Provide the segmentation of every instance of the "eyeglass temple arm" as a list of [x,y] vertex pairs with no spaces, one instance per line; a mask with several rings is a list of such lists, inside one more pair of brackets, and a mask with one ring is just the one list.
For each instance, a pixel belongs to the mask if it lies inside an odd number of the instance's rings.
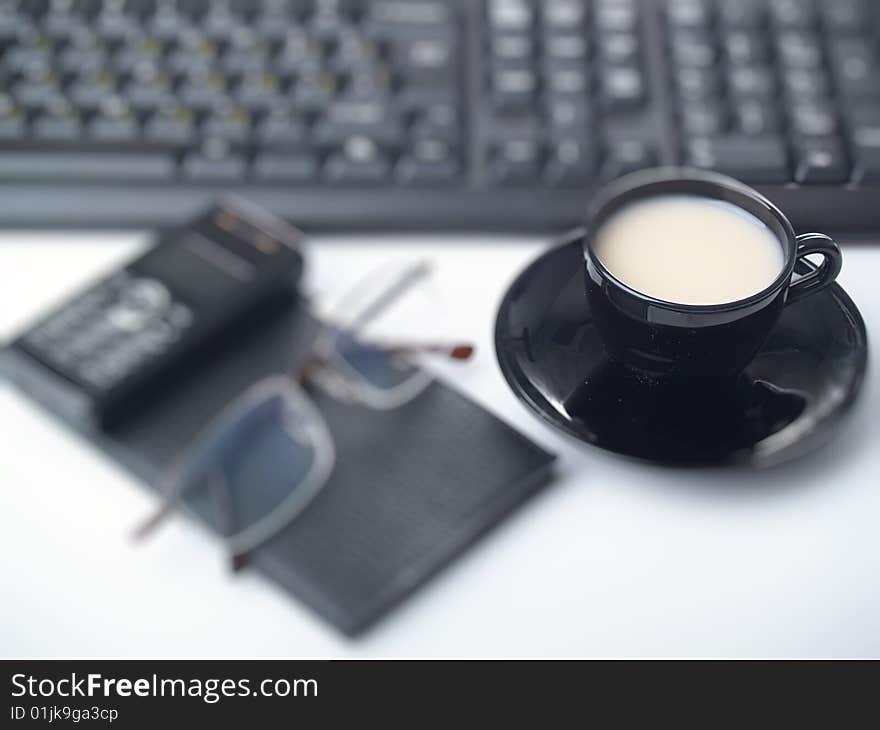
[[[176,509],[181,499],[193,486],[198,481],[193,478],[180,479],[172,478],[169,482],[174,486],[173,490],[169,488],[159,488],[163,498],[155,511],[135,528],[132,534],[132,539],[140,541],[146,538],[162,525]],[[171,469],[172,475],[177,473],[177,467]]]
[[165,522],[165,521],[175,509],[175,501],[170,498],[164,498],[157,509],[146,519],[138,525],[132,533],[132,539],[136,541],[141,541],[146,538]]
[[359,311],[352,319],[349,325],[343,329],[351,335],[362,329],[409,290],[413,286],[430,273],[430,264],[426,261],[421,261],[403,271]]
[[457,360],[467,360],[472,356],[475,350],[474,345],[467,343],[445,343],[417,342],[379,343],[370,342],[370,348],[391,354],[400,354],[421,353],[445,356]]
[[[408,268],[397,277],[356,315],[350,325],[343,329],[348,336],[353,336],[360,330],[403,295],[420,280],[430,273],[430,262],[422,261]],[[300,367],[292,372],[291,376],[293,380],[299,384],[303,384],[315,372],[326,364],[325,353],[317,352]],[[317,334],[319,346],[321,341],[321,337],[335,330],[334,326],[324,323]]]

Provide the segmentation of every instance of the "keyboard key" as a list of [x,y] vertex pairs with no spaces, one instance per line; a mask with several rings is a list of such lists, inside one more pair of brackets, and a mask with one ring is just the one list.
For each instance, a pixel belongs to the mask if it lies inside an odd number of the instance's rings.
[[308,37],[301,29],[285,33],[284,41],[273,60],[274,72],[281,74],[315,74],[322,70],[323,62],[322,46],[316,39]]
[[182,103],[195,111],[203,112],[226,105],[231,102],[227,80],[222,75],[215,73],[205,73],[197,72],[181,84],[177,91],[177,95]]
[[174,102],[174,95],[170,80],[164,72],[150,73],[147,77],[134,78],[124,88],[124,95],[134,109],[140,112],[144,112],[154,110],[163,105]]
[[20,40],[20,45],[14,45],[4,52],[3,64],[7,72],[14,74],[31,73],[35,68],[46,74],[51,68],[53,55],[50,43],[45,37],[35,33],[33,38]]
[[595,0],[594,9],[594,20],[599,36],[605,32],[626,31],[632,31],[636,29],[638,24],[638,12],[636,4],[631,0]]
[[602,75],[602,85],[607,106],[613,111],[624,110],[631,110],[642,105],[645,100],[645,84],[644,77],[640,70],[634,67],[625,66],[610,68]]
[[874,184],[880,182],[880,108],[872,106],[870,107],[858,107],[852,110],[850,117],[851,152],[854,169],[853,174],[853,181],[865,184],[869,183]]
[[175,168],[173,156],[156,153],[115,153],[111,154],[55,151],[50,152],[30,151],[0,151],[0,179],[20,181],[31,180],[82,182],[101,182],[108,181],[131,182],[165,182],[173,179]]
[[689,68],[682,68],[675,71],[675,81],[678,93],[684,100],[705,101],[718,98],[720,89],[719,81],[716,70]]
[[729,76],[730,89],[733,94],[744,97],[772,97],[776,92],[776,84],[772,70],[763,66],[743,67],[732,69]]
[[234,94],[238,104],[252,112],[263,112],[279,106],[283,103],[281,83],[278,77],[271,73],[264,72],[243,77],[236,87]]
[[860,128],[880,129],[880,103],[873,101],[861,101],[848,108],[846,114],[851,124],[854,129]]
[[445,71],[456,64],[456,45],[453,39],[448,37],[437,38],[431,37],[424,38],[418,37],[392,42],[390,52],[390,59],[397,68],[418,71]]
[[339,80],[335,75],[325,72],[311,72],[299,76],[294,88],[293,100],[295,104],[305,110],[319,110],[327,106],[336,96],[339,86]]
[[742,30],[735,30],[724,35],[722,41],[727,59],[734,65],[758,65],[767,61],[769,56],[769,47],[764,34],[758,31]]
[[305,149],[308,138],[308,130],[303,120],[285,109],[277,109],[264,117],[257,127],[256,132],[256,140],[263,148],[277,150]]
[[822,14],[827,25],[833,32],[841,33],[860,32],[870,23],[863,0],[835,0],[831,2],[825,2],[821,3]]
[[26,116],[23,109],[19,107],[15,101],[7,95],[0,92],[0,141],[7,141],[18,140],[25,134],[26,128]]
[[24,78],[12,86],[12,93],[19,105],[30,111],[38,111],[47,109],[64,97],[57,78],[51,71],[45,72],[40,71],[29,78]]
[[880,83],[878,79],[877,56],[873,45],[865,39],[859,38],[847,38],[835,41],[830,46],[831,65],[836,77],[839,90],[844,96],[853,97],[867,97],[880,96]]
[[512,111],[524,109],[530,107],[537,90],[538,82],[535,72],[528,68],[522,68],[497,70],[492,77],[492,96],[495,107],[501,111]]
[[718,134],[726,129],[726,116],[720,105],[712,103],[697,103],[686,104],[681,112],[681,122],[684,130],[690,134],[701,136]]
[[444,139],[432,138],[425,138],[414,141],[410,152],[414,160],[425,163],[436,163],[448,161],[455,159],[455,154],[453,148]]
[[58,70],[64,73],[95,73],[106,70],[109,66],[108,53],[105,44],[87,30],[80,33],[71,32],[71,41],[57,55]]
[[[599,38],[598,48],[601,59],[610,65],[625,65],[637,63],[640,57],[639,46],[639,37],[634,33],[608,33]],[[576,58],[583,58],[586,54],[586,45],[584,43],[583,54]]]
[[780,183],[789,181],[788,157],[784,141],[777,137],[749,137],[738,135],[732,135],[727,137],[709,138],[696,138],[686,143],[685,148],[687,164],[697,167],[712,169],[751,183]]
[[331,154],[326,161],[324,172],[328,180],[335,183],[349,184],[354,183],[367,184],[381,182],[387,179],[390,173],[390,163],[386,155],[374,141],[366,137],[356,136],[345,141],[341,152]]
[[711,20],[709,4],[704,0],[668,0],[667,7],[667,13],[669,24],[677,28],[681,28],[702,30],[707,28]]
[[547,92],[555,96],[566,96],[583,97],[589,93],[589,80],[586,69],[575,67],[553,69],[546,74],[545,81]]
[[105,40],[113,42],[122,42],[136,37],[139,31],[137,21],[132,17],[118,10],[108,8],[102,12],[92,21],[99,35]]
[[811,69],[816,69],[820,67],[823,61],[822,45],[821,40],[817,34],[804,32],[787,32],[777,37],[777,50],[781,61],[783,65],[790,68]]
[[252,24],[259,36],[272,43],[281,43],[287,35],[289,29],[296,21],[289,12],[290,8],[283,3],[275,6],[264,6],[258,10]]
[[452,149],[443,139],[423,139],[414,143],[411,152],[402,156],[397,165],[396,172],[399,181],[406,183],[435,185],[449,183],[459,176],[459,163]]
[[82,133],[82,121],[78,112],[68,104],[62,103],[36,117],[32,123],[32,134],[37,139],[55,142],[67,142],[76,141]]
[[151,35],[164,41],[174,41],[191,28],[187,18],[171,4],[160,4],[151,18],[147,20],[146,27]]
[[732,2],[719,2],[719,19],[722,25],[731,28],[752,30],[761,28],[765,21],[765,5],[764,0],[736,0]]
[[229,9],[225,4],[219,4],[209,6],[209,10],[201,19],[201,24],[208,36],[215,40],[222,41],[228,40],[232,37],[239,26],[240,20]]
[[383,64],[379,64],[367,70],[355,72],[349,76],[346,91],[346,96],[354,100],[371,101],[382,100],[386,103],[390,103],[389,98],[393,90],[392,83],[392,73],[389,67]]
[[531,36],[527,34],[494,34],[490,42],[490,49],[495,61],[514,61],[528,63],[533,57],[535,50],[535,44]]
[[880,106],[859,106],[852,109],[850,113],[850,130],[852,162],[854,167],[853,174],[853,180],[858,183],[869,184],[880,183]]
[[769,0],[769,8],[771,20],[778,28],[801,29],[808,29],[814,27],[818,22],[818,14],[816,6],[812,0]]
[[[588,55],[588,43],[583,34],[554,34],[546,37],[543,47],[547,62],[551,64],[556,61],[579,63],[584,64]],[[618,34],[604,38],[600,47],[600,52],[604,57],[622,61],[632,60],[636,56],[637,47],[622,47],[626,44],[626,40],[633,36]]]
[[680,67],[704,68],[710,68],[715,65],[718,55],[717,49],[710,37],[705,34],[689,32],[678,32],[672,37],[671,41],[673,61]]
[[748,99],[736,105],[733,112],[735,129],[742,134],[750,136],[760,136],[779,131],[781,125],[779,112],[773,104],[768,103],[753,99]]
[[102,100],[100,112],[88,123],[88,133],[92,138],[101,142],[115,143],[136,141],[140,135],[140,128],[138,118],[127,102],[121,97],[111,96]]
[[559,29],[568,30],[582,27],[586,19],[586,8],[582,0],[545,0],[540,5],[544,25],[551,29]]
[[880,181],[880,149],[873,147],[868,148],[857,148],[853,151],[854,167],[852,179],[858,184],[876,186]]
[[334,2],[319,2],[310,4],[305,14],[304,23],[310,35],[322,40],[331,40],[336,36],[340,29],[348,27],[351,23],[353,8],[352,3],[346,0]]
[[490,157],[490,170],[494,180],[498,183],[504,185],[523,185],[531,183],[538,177],[540,170],[540,153],[537,143],[530,139],[514,139],[494,146]]
[[428,87],[405,83],[396,94],[395,99],[399,108],[404,111],[411,111],[435,105],[450,105],[458,102],[458,93],[455,89],[446,87]]
[[459,176],[459,168],[458,163],[452,160],[441,162],[425,162],[404,156],[398,163],[396,171],[399,182],[416,185],[433,185],[452,184]]
[[786,93],[796,99],[801,98],[821,98],[827,95],[831,87],[827,73],[821,70],[807,70],[797,69],[783,72],[782,81]]
[[396,37],[412,34],[422,35],[429,34],[445,35],[452,32],[452,12],[449,6],[441,2],[413,2],[406,0],[378,0],[367,5],[364,20],[365,28],[380,38]]
[[306,183],[317,182],[319,171],[319,163],[316,156],[308,153],[304,153],[293,155],[274,154],[260,155],[254,160],[254,175],[258,180],[269,181]]
[[579,187],[588,185],[591,181],[595,165],[595,159],[590,145],[579,139],[562,139],[555,142],[550,149],[544,171],[544,178],[549,184],[562,187],[575,186]]
[[147,120],[144,130],[147,139],[156,142],[183,146],[192,142],[195,135],[194,115],[189,109],[172,103],[156,112]]
[[845,183],[849,178],[849,167],[840,141],[835,138],[815,138],[803,140],[795,151],[795,181],[804,184],[824,184],[828,185]]
[[549,98],[546,104],[546,118],[550,134],[557,138],[569,136],[578,131],[586,132],[592,123],[592,115],[589,104],[584,99],[560,98]]
[[231,143],[244,144],[248,140],[250,133],[251,118],[247,111],[239,107],[229,107],[222,110],[217,110],[206,117],[201,126],[200,131],[204,137],[224,139]]
[[524,31],[530,29],[534,23],[534,13],[528,0],[489,0],[488,13],[488,19],[491,26],[495,29],[505,31]]
[[381,103],[340,100],[328,106],[325,113],[317,120],[315,127],[315,140],[321,145],[340,145],[351,137],[360,136],[368,138],[386,146],[392,146],[399,143],[404,134],[402,121],[399,115],[386,105]]
[[828,104],[814,103],[799,103],[790,110],[790,119],[792,128],[797,134],[807,136],[828,136],[834,134],[837,130],[838,123],[836,111]]
[[[376,62],[378,55],[378,46],[374,40],[352,29],[348,29],[337,39],[335,49],[329,62],[335,71],[357,72],[370,67]],[[451,55],[448,51],[449,43],[444,39],[429,38],[411,44],[403,57],[410,63],[438,63],[438,60],[449,59]],[[399,46],[395,52],[401,52]]]
[[4,13],[0,13],[0,43],[8,43],[13,42],[17,39],[22,28],[29,22],[23,14],[19,13],[17,9],[11,8],[6,8]]
[[220,59],[219,66],[224,74],[228,76],[240,76],[249,74],[253,75],[269,70],[270,62],[266,49],[255,44],[255,48],[231,48],[226,50]]
[[658,161],[657,153],[649,143],[636,139],[623,139],[609,144],[605,156],[604,162],[602,166],[601,175],[604,179],[610,180],[629,173],[655,166]]
[[111,63],[114,72],[121,74],[132,74],[136,69],[148,66],[157,69],[161,60],[162,50],[162,44],[154,38],[144,37],[131,44],[126,44],[119,47],[113,55]]
[[451,144],[457,144],[461,135],[459,120],[459,112],[455,106],[442,104],[429,107],[417,113],[414,117],[409,136],[414,139],[433,138],[439,138]]
[[246,164],[244,158],[237,155],[215,156],[209,156],[204,154],[194,153],[185,157],[183,161],[183,173],[186,179],[202,182],[234,182],[239,181],[244,177],[246,170]]
[[339,185],[364,185],[368,186],[383,182],[388,178],[391,168],[387,159],[378,160],[371,162],[355,162],[342,155],[331,155],[327,160],[324,167],[324,174],[329,182]]

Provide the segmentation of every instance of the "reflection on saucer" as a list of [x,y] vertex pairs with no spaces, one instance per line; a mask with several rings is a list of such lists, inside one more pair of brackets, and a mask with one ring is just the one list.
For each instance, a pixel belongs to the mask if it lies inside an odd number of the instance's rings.
[[641,457],[666,461],[700,461],[715,462],[726,457],[732,452],[741,451],[783,429],[800,416],[807,400],[801,395],[743,375],[736,379],[702,383],[698,381],[675,382],[651,380],[606,361],[564,400],[563,405],[567,415],[585,431],[601,433],[604,446],[616,451],[627,451],[634,442],[641,443]]

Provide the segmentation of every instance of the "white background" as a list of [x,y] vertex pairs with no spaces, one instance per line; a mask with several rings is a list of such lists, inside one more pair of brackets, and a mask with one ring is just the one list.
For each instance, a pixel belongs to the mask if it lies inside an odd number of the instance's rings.
[[[477,342],[478,356],[467,366],[441,365],[439,374],[560,456],[558,480],[361,639],[350,641],[256,574],[228,575],[217,544],[198,527],[178,517],[145,546],[131,545],[129,530],[154,504],[148,491],[5,384],[0,384],[0,656],[657,656],[880,656],[880,443],[880,394],[871,371],[859,405],[834,443],[797,462],[761,472],[739,469],[679,470],[634,463],[570,441],[538,422],[509,392],[496,365],[491,339],[495,310],[510,280],[547,244],[547,239],[390,237],[322,238],[309,252],[309,289],[327,304],[362,272],[381,262],[428,257],[437,267],[431,283],[389,316],[383,327],[400,336],[433,333]],[[134,234],[6,233],[0,234],[0,341],[10,337],[41,310],[140,251],[147,238]],[[863,312],[872,341],[880,340],[880,251],[874,245],[848,245],[841,281]]]

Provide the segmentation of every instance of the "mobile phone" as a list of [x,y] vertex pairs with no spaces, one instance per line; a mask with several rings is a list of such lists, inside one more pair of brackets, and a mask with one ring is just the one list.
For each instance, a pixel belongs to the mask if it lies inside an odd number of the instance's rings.
[[294,292],[303,270],[301,247],[304,235],[290,224],[246,202],[227,198],[187,225],[159,235],[156,244],[145,254],[71,298],[39,321],[7,348],[5,370],[13,369],[12,377],[68,418],[103,426],[149,387],[174,374],[176,367],[194,358],[214,340],[273,301]]

